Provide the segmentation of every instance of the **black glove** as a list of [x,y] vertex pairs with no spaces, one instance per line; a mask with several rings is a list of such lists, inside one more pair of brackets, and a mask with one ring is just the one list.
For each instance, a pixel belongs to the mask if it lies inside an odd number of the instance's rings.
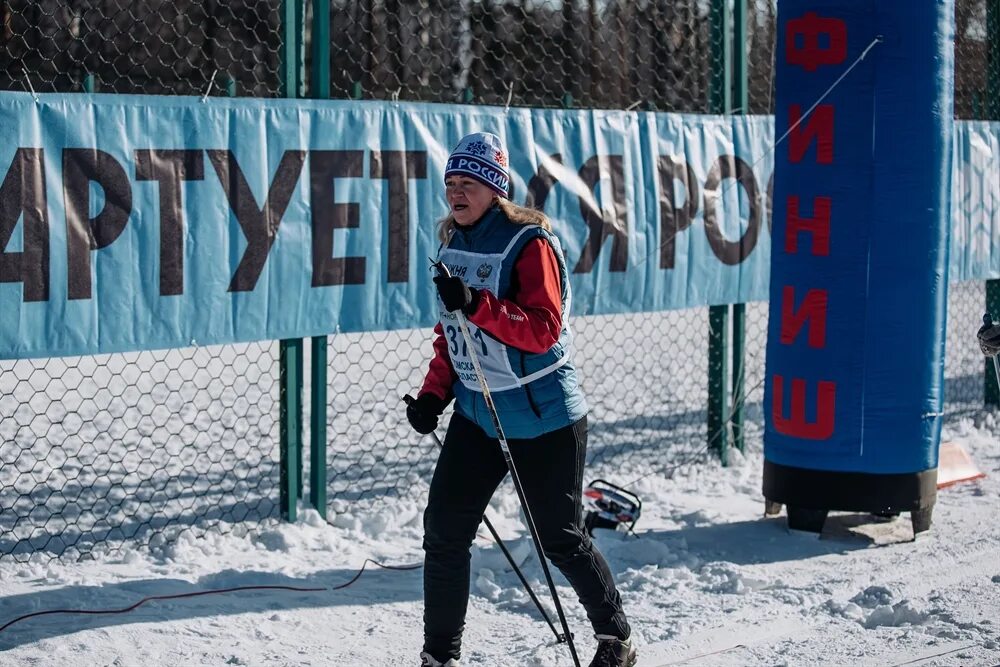
[[408,420],[415,431],[425,435],[434,431],[438,425],[439,417],[443,412],[448,402],[432,393],[427,392],[420,395],[412,401],[408,401],[406,413]]
[[475,311],[479,301],[479,291],[469,287],[459,277],[453,276],[449,277],[437,276],[433,278],[446,311],[452,312],[460,309],[467,315]]
[[984,318],[984,323],[977,333],[977,337],[982,353],[987,356],[994,356],[1000,353],[1000,324],[993,323],[991,317],[988,313]]

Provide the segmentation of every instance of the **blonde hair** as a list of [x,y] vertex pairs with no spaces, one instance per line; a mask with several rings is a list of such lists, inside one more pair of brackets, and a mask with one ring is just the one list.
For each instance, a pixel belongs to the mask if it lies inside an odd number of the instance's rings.
[[[511,223],[522,225],[536,224],[549,232],[553,231],[551,223],[545,214],[538,210],[518,205],[503,197],[498,196],[493,199],[493,204],[501,210]],[[452,233],[458,226],[451,212],[438,223],[438,236],[443,245],[447,243]]]

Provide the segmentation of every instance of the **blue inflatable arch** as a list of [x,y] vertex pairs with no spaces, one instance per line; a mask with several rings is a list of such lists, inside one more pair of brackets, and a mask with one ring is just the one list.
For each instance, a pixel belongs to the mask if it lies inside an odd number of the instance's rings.
[[819,531],[829,509],[887,513],[910,512],[916,533],[928,527],[935,498],[942,407],[949,219],[950,162],[953,116],[953,2],[897,0],[783,0],[779,3],[776,82],[774,216],[765,394],[766,429],[763,492],[771,507],[786,504],[790,526]]

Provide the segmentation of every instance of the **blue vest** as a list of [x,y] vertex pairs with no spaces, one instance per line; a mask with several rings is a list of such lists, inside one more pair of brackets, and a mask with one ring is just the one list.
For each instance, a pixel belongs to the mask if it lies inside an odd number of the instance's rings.
[[[533,239],[543,237],[553,248],[559,264],[562,293],[562,327],[557,343],[549,350],[540,354],[527,353],[502,343],[469,321],[470,336],[493,399],[505,436],[509,439],[528,439],[570,425],[584,416],[588,408],[579,386],[576,371],[571,361],[572,337],[568,324],[571,299],[568,271],[557,237],[538,226],[511,223],[499,208],[493,207],[474,227],[455,229],[448,242],[439,250],[439,258],[470,287],[488,290],[501,299],[510,297],[514,266],[524,246]],[[439,299],[440,319],[452,365],[459,377],[453,388],[458,412],[478,425],[493,438],[497,435],[455,314],[445,311]]]

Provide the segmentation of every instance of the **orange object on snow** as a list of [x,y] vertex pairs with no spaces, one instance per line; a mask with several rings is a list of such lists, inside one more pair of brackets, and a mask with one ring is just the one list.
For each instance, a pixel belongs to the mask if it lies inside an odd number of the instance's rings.
[[940,444],[937,488],[939,489],[959,483],[983,478],[987,476],[977,468],[969,455],[960,444],[951,442]]

